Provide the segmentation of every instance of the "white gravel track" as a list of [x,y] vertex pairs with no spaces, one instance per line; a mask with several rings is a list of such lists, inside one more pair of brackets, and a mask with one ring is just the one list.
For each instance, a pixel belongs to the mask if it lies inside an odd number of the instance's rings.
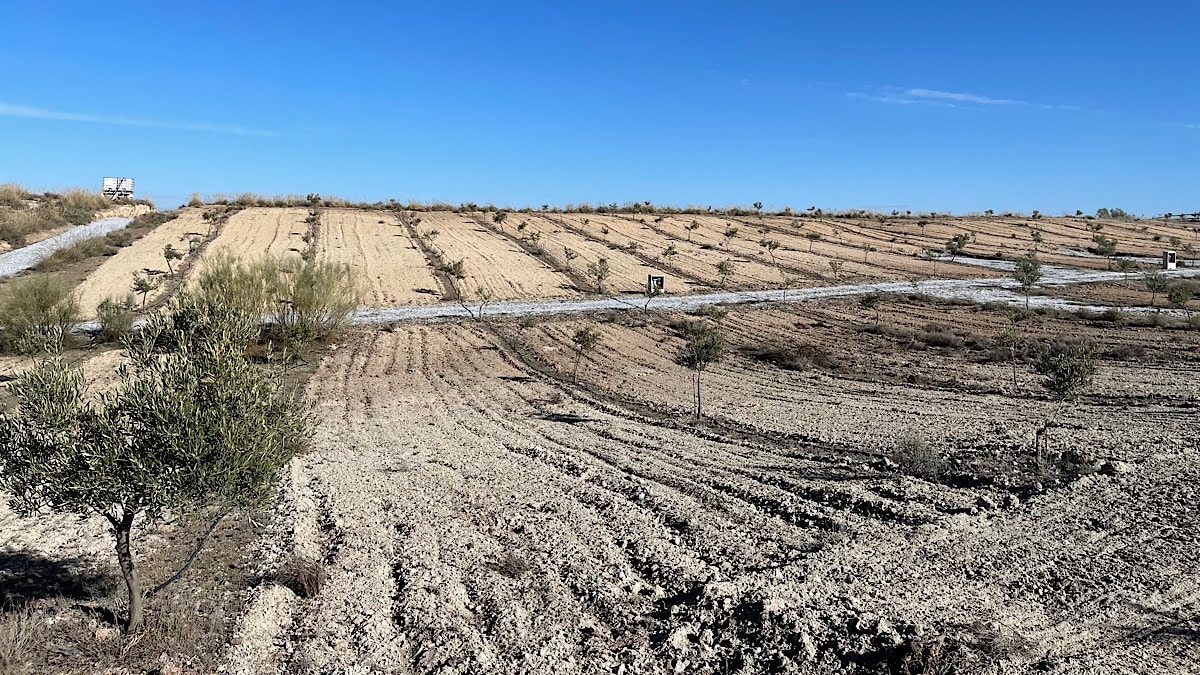
[[103,236],[110,232],[124,229],[133,219],[120,217],[111,217],[98,220],[85,225],[72,228],[62,233],[27,246],[0,254],[0,277],[6,277],[31,268],[60,249],[65,248],[85,240]]

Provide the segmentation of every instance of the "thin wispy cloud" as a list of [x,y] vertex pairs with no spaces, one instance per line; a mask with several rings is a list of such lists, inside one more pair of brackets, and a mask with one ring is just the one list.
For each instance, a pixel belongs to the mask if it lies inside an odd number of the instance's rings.
[[1072,110],[1081,111],[1086,109],[1075,106],[1036,102],[1016,99],[1000,98],[965,92],[953,92],[922,88],[911,88],[902,90],[886,90],[878,94],[871,94],[859,92],[852,92],[847,95],[856,98],[863,98],[886,103],[908,105],[922,104],[949,107],[999,106],[1033,108],[1049,110]]
[[948,92],[921,88],[905,90],[904,96],[917,100],[947,101],[985,105],[1031,105],[1027,102],[1017,100],[993,98],[967,93]]
[[172,121],[120,116],[85,114],[50,110],[15,104],[0,102],[0,116],[7,117],[87,123],[210,133],[266,137],[279,137],[280,133],[232,125],[211,124],[186,121]]

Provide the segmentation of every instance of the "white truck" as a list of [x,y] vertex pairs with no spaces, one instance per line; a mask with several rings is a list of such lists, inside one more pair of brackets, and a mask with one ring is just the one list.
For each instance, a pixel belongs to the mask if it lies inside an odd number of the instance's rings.
[[134,194],[134,179],[127,177],[103,177],[102,195],[113,201],[125,198],[132,198]]

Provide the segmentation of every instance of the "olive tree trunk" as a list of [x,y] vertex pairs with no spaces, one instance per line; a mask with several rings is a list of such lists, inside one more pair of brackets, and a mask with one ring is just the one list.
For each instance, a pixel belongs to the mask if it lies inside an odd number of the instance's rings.
[[133,560],[130,547],[130,535],[135,513],[130,511],[124,511],[119,519],[113,516],[108,517],[113,526],[116,540],[116,551],[120,568],[128,591],[129,616],[126,628],[128,633],[134,633],[142,628],[144,603],[140,578]]

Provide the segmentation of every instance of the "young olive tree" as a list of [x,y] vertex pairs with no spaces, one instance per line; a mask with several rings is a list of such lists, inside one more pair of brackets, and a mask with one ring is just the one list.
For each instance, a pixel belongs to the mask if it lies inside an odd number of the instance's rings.
[[9,504],[18,514],[31,517],[48,510],[105,518],[112,527],[117,557],[128,594],[128,630],[135,633],[143,623],[143,586],[131,543],[134,521],[151,521],[212,506],[227,509],[262,505],[268,500],[278,471],[305,442],[310,411],[283,393],[269,376],[245,357],[246,345],[258,331],[258,317],[230,312],[183,295],[174,301],[169,312],[150,317],[138,339],[126,341],[130,364],[121,369],[117,390],[94,397],[88,396],[81,371],[67,367],[61,359],[46,360],[18,377],[8,386],[16,401],[16,411],[0,416],[0,489],[10,496]]
[[1126,286],[1128,286],[1129,278],[1129,273],[1137,269],[1137,264],[1134,260],[1127,258],[1121,258],[1115,262],[1116,270],[1123,274],[1123,280]]
[[772,264],[774,266],[778,269],[778,264],[775,255],[775,251],[780,248],[781,245],[779,241],[775,240],[770,240],[763,238],[758,242],[759,246],[765,249],[771,258]]
[[724,337],[718,328],[704,321],[695,321],[688,324],[684,332],[685,343],[676,354],[675,362],[693,371],[692,379],[694,384],[694,412],[697,417],[702,417],[701,379],[704,372],[712,364],[718,362],[724,357],[727,347]]
[[1143,283],[1147,291],[1151,293],[1150,305],[1154,308],[1157,295],[1167,291],[1169,282],[1159,269],[1153,268],[1143,272]]
[[1024,291],[1026,303],[1026,309],[1029,309],[1029,300],[1031,289],[1042,277],[1040,261],[1033,254],[1019,258],[1016,262],[1012,277],[1021,287]]
[[720,278],[720,288],[725,288],[729,278],[733,275],[734,271],[733,261],[725,260],[716,264],[716,269],[717,273]]
[[1017,379],[1017,356],[1018,352],[1024,345],[1024,336],[1020,329],[1015,326],[1003,327],[998,331],[994,339],[996,346],[1009,352],[1013,386],[1015,390],[1018,386]]
[[599,258],[598,260],[588,264],[587,273],[590,278],[596,282],[596,293],[603,296],[604,290],[604,283],[611,274],[611,269],[607,258]]
[[578,368],[583,357],[593,351],[600,341],[601,337],[601,332],[595,328],[588,326],[576,330],[572,337],[572,342],[576,351],[574,367],[572,373],[572,381],[577,383]]
[[160,282],[147,276],[135,274],[131,289],[135,294],[139,294],[143,297],[141,305],[144,310],[147,300],[148,294],[157,290],[160,286]]
[[173,245],[167,244],[163,250],[163,256],[168,265],[169,274],[174,277],[173,262],[177,260],[181,260],[184,257],[182,253],[175,249]]
[[879,291],[870,291],[862,296],[859,301],[860,306],[865,309],[874,312],[874,327],[878,328],[880,320],[880,314],[879,307],[883,300],[883,294]]
[[833,275],[835,282],[839,279],[841,271],[844,265],[844,261],[840,259],[837,258],[826,261]]

